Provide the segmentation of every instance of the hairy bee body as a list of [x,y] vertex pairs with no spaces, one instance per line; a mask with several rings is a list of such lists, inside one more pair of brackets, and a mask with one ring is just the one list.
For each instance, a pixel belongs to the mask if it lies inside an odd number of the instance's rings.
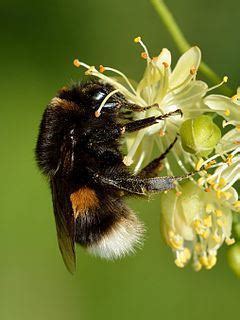
[[43,114],[36,149],[36,160],[41,171],[48,177],[51,188],[59,246],[65,263],[70,272],[75,271],[75,243],[78,243],[94,254],[106,258],[117,258],[133,251],[135,246],[140,243],[144,229],[142,224],[133,212],[124,204],[124,195],[144,195],[148,192],[166,190],[174,187],[174,177],[156,178],[149,178],[156,167],[156,163],[150,164],[141,175],[134,176],[123,163],[123,158],[120,148],[121,138],[124,133],[138,130],[155,123],[158,118],[152,117],[147,119],[126,123],[125,113],[130,115],[132,111],[124,113],[124,108],[131,108],[131,104],[121,95],[116,93],[105,103],[100,115],[96,116],[96,111],[105,97],[115,89],[110,86],[99,82],[91,82],[60,90],[57,96],[53,98]]

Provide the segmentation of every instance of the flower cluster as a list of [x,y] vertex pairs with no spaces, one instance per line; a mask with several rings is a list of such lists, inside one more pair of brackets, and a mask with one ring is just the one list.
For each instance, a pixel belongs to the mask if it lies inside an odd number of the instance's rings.
[[[77,67],[82,66],[86,68],[86,74],[94,76],[112,85],[115,89],[113,93],[118,92],[122,93],[129,101],[142,107],[153,106],[145,111],[135,113],[134,118],[138,119],[165,114],[181,109],[183,116],[174,115],[150,127],[141,130],[126,137],[127,154],[123,161],[126,166],[132,165],[135,174],[151,160],[153,151],[157,149],[159,154],[163,153],[174,139],[178,137],[177,141],[164,161],[165,170],[168,175],[183,175],[196,169],[199,173],[183,184],[176,184],[176,189],[161,195],[161,227],[166,241],[175,254],[175,262],[177,266],[183,267],[192,259],[195,270],[199,270],[203,267],[209,269],[213,267],[217,260],[217,251],[223,243],[232,244],[235,240],[231,237],[233,216],[234,212],[240,211],[240,203],[235,185],[240,177],[240,90],[231,98],[222,95],[208,94],[227,81],[226,75],[221,83],[211,88],[204,82],[197,79],[197,73],[201,60],[201,50],[197,47],[192,47],[181,56],[174,68],[171,67],[171,53],[165,47],[157,57],[150,57],[148,50],[141,38],[137,37],[133,40],[143,47],[142,58],[146,60],[146,68],[142,78],[136,86],[120,71],[109,67],[100,66],[99,70],[78,60],[73,61]],[[226,132],[221,138],[221,129],[212,121],[215,115],[221,116],[223,120],[222,126]],[[117,77],[107,76],[105,72],[111,72],[121,77],[120,81]]]

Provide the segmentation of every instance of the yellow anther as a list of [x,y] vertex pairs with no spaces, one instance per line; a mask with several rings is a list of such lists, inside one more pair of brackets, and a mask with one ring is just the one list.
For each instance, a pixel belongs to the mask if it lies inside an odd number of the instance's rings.
[[193,265],[194,270],[198,272],[199,271],[202,269],[202,264],[198,261],[196,261]]
[[226,180],[222,177],[221,177],[219,182],[219,186],[222,187],[226,185]]
[[223,81],[225,84],[228,80],[228,76],[224,76],[223,79]]
[[184,263],[179,259],[177,259],[174,261],[177,267],[182,268],[184,267]]
[[102,65],[99,66],[99,71],[100,73],[104,73],[105,71],[105,67]]
[[139,43],[141,41],[141,37],[139,36],[137,37],[135,37],[134,40],[135,43]]
[[186,259],[189,260],[190,260],[191,256],[191,250],[190,252],[189,248],[184,248],[184,249],[183,253]]
[[224,196],[226,200],[228,200],[232,197],[232,193],[230,192],[223,192],[223,196]]
[[81,65],[81,64],[79,60],[78,59],[74,59],[73,64],[75,65],[73,66],[80,67]]
[[208,258],[208,266],[207,264],[206,269],[208,269],[208,270],[212,268],[214,265],[215,267],[215,265],[217,261],[217,257],[214,255],[209,255]]
[[212,238],[217,244],[221,243],[221,238],[216,232],[212,237]]
[[196,228],[201,227],[202,224],[200,219],[195,219],[193,222],[193,226]]
[[204,162],[203,158],[200,158],[196,164],[195,167],[195,168],[198,172],[201,168]]
[[237,125],[236,127],[237,131],[240,131],[240,125]]
[[200,256],[199,259],[199,260],[202,265],[203,266],[207,267],[208,265],[208,259],[206,255],[202,255],[204,256]]
[[230,153],[227,157],[226,161],[225,162],[229,165],[233,164],[232,163],[233,155],[231,154]]
[[176,236],[174,237],[169,239],[169,242],[172,248],[175,249],[181,249],[183,244],[183,239],[181,238],[177,238]]
[[190,74],[192,75],[196,74],[196,72],[197,70],[195,66],[192,66],[190,70]]
[[204,226],[209,227],[213,226],[212,225],[212,216],[210,215],[206,217],[203,219]]
[[216,164],[216,162],[217,161],[213,160],[209,162],[203,167],[207,170],[212,167],[212,165]]
[[214,212],[217,217],[222,217],[223,216],[223,212],[219,209],[216,209]]
[[142,52],[141,55],[141,56],[143,59],[147,59],[148,58],[148,54],[146,52]]
[[206,205],[206,211],[207,213],[211,213],[214,212],[215,208],[213,204],[209,203]]
[[221,190],[217,190],[216,194],[218,199],[222,199],[221,198],[223,194],[223,193]]
[[235,239],[233,238],[227,238],[226,237],[225,242],[227,245],[231,245],[235,243]]
[[229,109],[225,109],[224,114],[227,116],[229,116],[231,112],[230,111]]
[[208,186],[207,189],[206,187],[204,191],[208,193],[212,191],[211,190]]
[[235,202],[234,202],[233,206],[235,207],[233,208],[240,209],[240,201],[239,200]]
[[207,240],[210,234],[210,231],[208,230],[206,230],[201,233],[203,234],[200,234],[201,237],[206,240],[206,238]]

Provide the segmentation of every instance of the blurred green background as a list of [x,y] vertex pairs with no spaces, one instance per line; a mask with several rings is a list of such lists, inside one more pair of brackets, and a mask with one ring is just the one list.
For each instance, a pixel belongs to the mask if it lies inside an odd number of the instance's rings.
[[[141,35],[155,56],[162,47],[169,47],[178,56],[176,49],[163,25],[147,0],[97,1],[65,0],[32,1],[0,0],[0,19],[1,41],[0,59],[1,63],[0,82],[1,93],[0,116],[1,165],[0,204],[0,320],[77,319],[81,320],[104,319],[196,319],[223,319],[238,318],[240,283],[227,266],[225,248],[220,251],[218,264],[213,270],[196,273],[189,268],[181,270],[175,267],[171,252],[163,243],[159,230],[159,203],[157,198],[150,202],[131,200],[131,205],[145,222],[148,230],[144,247],[135,255],[116,262],[107,262],[91,257],[78,248],[78,269],[75,276],[71,276],[65,269],[57,247],[50,192],[45,180],[38,171],[34,162],[34,150],[40,118],[45,106],[59,88],[82,77],[82,71],[73,67],[72,60],[77,57],[91,64],[113,65],[129,74],[130,78],[138,78],[143,71],[144,63],[139,57],[140,50],[131,40],[136,36]],[[174,13],[189,41],[200,46],[205,60],[221,75],[229,75],[233,88],[239,83],[239,68],[240,46],[238,41],[240,16],[238,0],[219,1],[209,0],[168,0],[167,4]]]

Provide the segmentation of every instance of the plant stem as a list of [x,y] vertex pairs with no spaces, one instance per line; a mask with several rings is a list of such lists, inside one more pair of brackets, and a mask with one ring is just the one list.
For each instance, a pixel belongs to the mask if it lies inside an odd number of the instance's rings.
[[[172,37],[178,48],[181,53],[183,53],[191,47],[180,28],[176,21],[171,12],[166,5],[163,0],[150,0],[150,1],[161,19],[165,25]],[[202,62],[199,68],[200,71],[210,80],[215,84],[221,82],[222,80],[206,63]],[[226,86],[222,87],[221,86],[221,91],[226,94],[228,95],[232,95],[233,94],[232,89],[231,89]]]

